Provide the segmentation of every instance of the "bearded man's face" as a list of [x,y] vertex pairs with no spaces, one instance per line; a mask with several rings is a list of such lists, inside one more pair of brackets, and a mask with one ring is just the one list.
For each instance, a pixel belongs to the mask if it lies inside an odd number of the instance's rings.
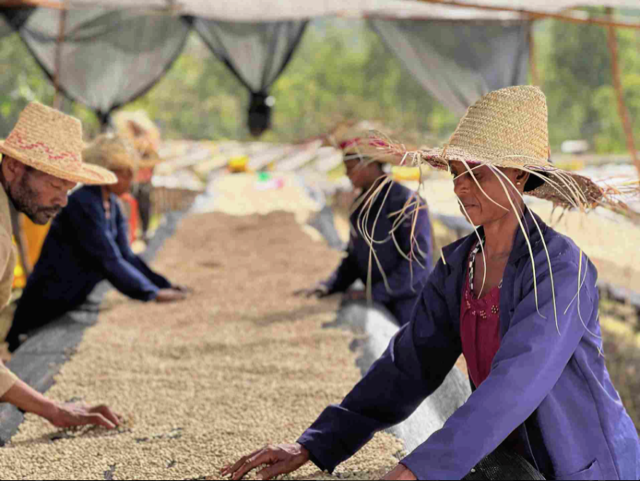
[[78,184],[57,178],[43,172],[24,166],[24,169],[19,169],[10,185],[7,193],[18,211],[23,213],[32,220],[35,224],[44,225],[53,219],[68,203],[68,193]]

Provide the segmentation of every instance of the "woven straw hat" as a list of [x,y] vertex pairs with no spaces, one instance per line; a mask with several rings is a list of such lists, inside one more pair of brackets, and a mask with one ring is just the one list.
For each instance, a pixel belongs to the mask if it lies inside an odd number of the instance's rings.
[[574,205],[567,199],[575,199],[579,205],[593,206],[603,198],[602,190],[589,178],[560,170],[551,163],[548,130],[548,110],[545,94],[536,86],[518,86],[492,92],[470,107],[447,144],[442,148],[419,151],[420,157],[436,168],[447,169],[450,161],[462,161],[470,163],[490,165],[497,167],[522,169],[533,173],[525,189],[527,194],[548,200],[561,205]]
[[339,145],[340,150],[342,150],[345,162],[356,159],[359,160],[367,160],[376,162],[397,164],[397,157],[388,151],[388,144],[384,141],[380,139],[368,139],[358,137],[341,142]]
[[109,133],[111,134],[103,134],[96,138],[92,144],[83,151],[83,157],[86,163],[111,171],[124,170],[129,170],[135,174],[139,166],[139,157],[137,152],[133,146],[128,140],[121,136]]
[[116,177],[111,173],[101,168],[83,163],[82,156],[83,141],[82,136],[82,126],[79,120],[36,102],[31,102],[21,114],[15,127],[6,140],[0,143],[0,153],[11,157],[29,166],[58,178],[79,183],[96,185],[113,184],[117,182]]
[[129,140],[140,155],[138,166],[140,169],[151,168],[163,162],[163,159],[159,156],[158,151],[161,141],[161,135],[159,129],[144,110],[134,111],[121,111],[115,114],[113,119],[118,135]]

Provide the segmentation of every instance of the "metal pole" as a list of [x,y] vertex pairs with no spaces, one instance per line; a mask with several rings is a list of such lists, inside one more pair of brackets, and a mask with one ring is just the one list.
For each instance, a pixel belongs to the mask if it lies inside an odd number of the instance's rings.
[[539,86],[540,84],[539,72],[537,66],[536,51],[536,47],[533,29],[534,29],[534,22],[531,22],[528,31],[529,55],[529,62],[532,85]]
[[54,82],[55,92],[53,104],[53,108],[60,110],[62,105],[62,96],[60,90],[60,79],[62,59],[62,52],[66,28],[67,10],[65,8],[60,11],[59,29],[56,47],[55,63]]
[[[498,12],[510,12],[519,14],[532,20],[553,19],[559,20],[571,23],[581,24],[598,25],[607,27],[612,26],[622,28],[640,29],[640,23],[617,20],[609,18],[586,16],[579,12],[571,11],[567,9],[559,13],[545,12],[502,6],[495,6],[463,2],[456,0],[415,0],[418,2],[435,4],[452,7]],[[385,18],[383,15],[375,18]]]
[[[624,101],[624,89],[622,84],[618,53],[618,48],[617,33],[615,27],[611,26],[608,29],[608,43],[610,51],[612,74],[612,80],[616,93],[619,113],[622,122],[626,137],[627,146],[634,164],[637,168],[640,176],[640,161],[636,147],[633,130],[633,125],[628,110]],[[607,8],[607,14],[613,18],[613,8]]]

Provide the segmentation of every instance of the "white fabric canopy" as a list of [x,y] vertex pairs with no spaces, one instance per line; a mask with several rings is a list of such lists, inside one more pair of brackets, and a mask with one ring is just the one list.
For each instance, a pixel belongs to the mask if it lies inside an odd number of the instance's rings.
[[[414,0],[225,0],[128,0],[69,0],[69,5],[73,8],[102,5],[112,8],[123,8],[171,12],[220,20],[247,22],[304,19],[325,16],[386,16],[397,18],[464,20],[511,20],[520,18],[520,14],[426,3]],[[572,8],[590,6],[604,6],[618,8],[640,8],[639,0],[456,0],[460,3],[475,5],[521,9],[534,12],[553,13]]]

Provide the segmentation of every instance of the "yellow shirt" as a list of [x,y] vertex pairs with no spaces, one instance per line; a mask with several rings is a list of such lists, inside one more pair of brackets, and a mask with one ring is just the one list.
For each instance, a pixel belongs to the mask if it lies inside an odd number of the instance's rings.
[[[15,268],[17,260],[16,254],[12,242],[13,231],[11,222],[10,205],[9,199],[3,187],[0,185],[0,310],[5,309],[10,302]],[[13,386],[17,380],[16,376],[0,362],[0,397],[4,396]]]

